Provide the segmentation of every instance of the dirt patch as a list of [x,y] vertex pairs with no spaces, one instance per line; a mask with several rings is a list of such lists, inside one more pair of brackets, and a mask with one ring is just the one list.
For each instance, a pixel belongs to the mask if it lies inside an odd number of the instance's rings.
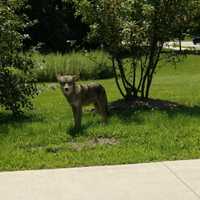
[[86,150],[89,149],[93,149],[100,145],[100,146],[107,145],[115,145],[119,144],[119,140],[113,137],[94,137],[96,138],[89,139],[85,141],[81,142],[73,141],[69,142],[59,145],[54,145],[50,146],[46,145],[26,145],[20,146],[20,148],[27,151],[28,152],[32,152],[30,153],[41,151],[45,151],[48,153],[56,153],[70,151],[70,150],[75,151],[80,151],[84,149]]
[[51,153],[57,153],[64,150],[64,147],[54,146],[56,147],[48,147],[44,150],[46,150],[46,152]]
[[67,145],[70,149],[76,151],[80,151],[84,149],[91,149],[96,148],[94,147],[101,145],[99,146],[108,145],[115,145],[119,144],[119,140],[115,139],[117,138],[110,137],[112,138],[100,137],[96,137],[98,138],[93,138],[87,141],[83,142],[68,142]]
[[109,138],[103,137],[98,137],[100,138],[95,138],[92,140],[90,141],[94,144],[95,144],[99,145],[97,144],[102,145],[115,145],[119,144],[119,140],[117,140],[117,139],[113,137]]

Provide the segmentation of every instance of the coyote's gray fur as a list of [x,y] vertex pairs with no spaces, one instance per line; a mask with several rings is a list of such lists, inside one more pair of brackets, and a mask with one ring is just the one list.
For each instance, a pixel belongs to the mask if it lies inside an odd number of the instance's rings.
[[75,125],[75,129],[80,129],[81,125],[82,110],[82,106],[90,104],[94,104],[95,107],[98,113],[102,116],[103,122],[107,122],[107,113],[108,115],[107,108],[107,98],[105,90],[103,86],[97,83],[92,83],[85,85],[77,84],[76,82],[78,79],[78,77],[73,75],[58,75],[57,78],[61,86],[61,89],[64,95],[67,99],[72,108],[74,119]]

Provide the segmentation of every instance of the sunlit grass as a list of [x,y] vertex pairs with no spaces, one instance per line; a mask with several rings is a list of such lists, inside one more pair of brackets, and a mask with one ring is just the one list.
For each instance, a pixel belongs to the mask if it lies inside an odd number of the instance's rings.
[[[19,119],[13,119],[8,112],[2,111],[0,115],[0,170],[15,170],[80,166],[114,164],[121,164],[167,160],[183,159],[200,158],[200,57],[194,56],[190,56],[180,63],[175,67],[163,62],[161,63],[154,80],[150,96],[154,98],[173,101],[186,105],[182,108],[173,110],[141,109],[134,109],[118,113],[111,113],[108,124],[102,126],[100,116],[90,112],[86,107],[83,117],[82,130],[75,137],[72,132],[73,120],[71,110],[69,106],[58,87],[54,90],[51,84],[40,85],[41,93],[34,101],[35,110],[32,112],[27,112],[26,117]],[[119,99],[121,97],[114,83],[113,79],[99,81],[105,86],[108,96],[109,102]]]

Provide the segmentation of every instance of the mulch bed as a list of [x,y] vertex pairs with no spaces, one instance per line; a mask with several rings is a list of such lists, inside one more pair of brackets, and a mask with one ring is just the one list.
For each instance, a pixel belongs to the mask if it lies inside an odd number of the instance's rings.
[[140,108],[151,109],[168,110],[172,110],[184,107],[184,105],[179,104],[175,102],[165,101],[167,100],[153,99],[148,99],[136,98],[132,98],[130,99],[121,99],[110,103],[108,107],[109,109],[109,111],[113,111],[117,110],[118,111],[122,111],[132,109],[136,109]]

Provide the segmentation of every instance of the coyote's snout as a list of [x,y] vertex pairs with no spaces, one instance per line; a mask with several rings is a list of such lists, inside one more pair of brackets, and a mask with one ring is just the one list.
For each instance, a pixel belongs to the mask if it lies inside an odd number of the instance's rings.
[[103,86],[97,83],[92,83],[85,85],[80,85],[75,82],[79,79],[78,78],[77,76],[67,75],[58,75],[57,78],[61,86],[61,89],[64,95],[67,99],[72,108],[74,119],[75,125],[75,129],[80,129],[81,125],[82,110],[82,106],[90,104],[94,104],[95,107],[98,113],[102,116],[103,122],[107,122],[107,98],[105,90]]

